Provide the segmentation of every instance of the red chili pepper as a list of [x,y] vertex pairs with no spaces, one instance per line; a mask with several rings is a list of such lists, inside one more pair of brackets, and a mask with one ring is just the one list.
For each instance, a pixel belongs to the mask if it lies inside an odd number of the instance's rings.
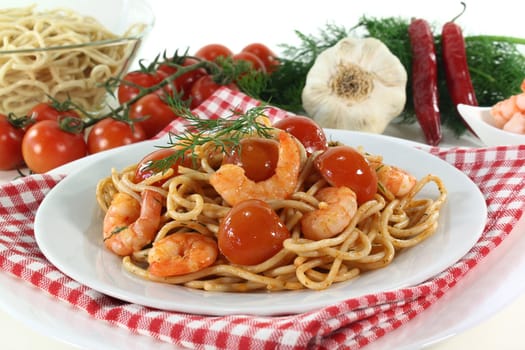
[[438,76],[436,55],[434,43],[434,38],[430,26],[427,21],[420,19],[413,19],[410,24],[408,30],[412,55],[412,77],[413,97],[414,107],[417,119],[425,136],[427,143],[434,146],[439,144],[442,138],[441,127],[441,117],[438,104],[438,89],[437,82]]
[[[472,83],[468,66],[464,39],[461,28],[451,20],[444,25],[442,29],[442,54],[446,80],[447,88],[454,106],[462,104],[477,106],[478,104],[474,88]],[[464,120],[465,125],[475,134],[470,128]]]

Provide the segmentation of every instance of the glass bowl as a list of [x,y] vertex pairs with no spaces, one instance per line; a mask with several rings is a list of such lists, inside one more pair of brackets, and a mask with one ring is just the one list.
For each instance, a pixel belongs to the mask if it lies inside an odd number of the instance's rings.
[[34,1],[16,0],[3,0],[0,10],[0,114],[13,113],[18,116],[26,115],[35,104],[55,99],[60,102],[70,99],[78,109],[90,114],[96,114],[104,109],[107,91],[104,85],[111,78],[120,78],[129,68],[141,44],[154,24],[154,15],[146,0],[91,0],[87,1],[43,0]]
[[464,120],[486,146],[515,145],[525,144],[525,135],[511,132],[501,129],[496,126],[490,113],[491,107],[478,107],[460,104],[456,107]]

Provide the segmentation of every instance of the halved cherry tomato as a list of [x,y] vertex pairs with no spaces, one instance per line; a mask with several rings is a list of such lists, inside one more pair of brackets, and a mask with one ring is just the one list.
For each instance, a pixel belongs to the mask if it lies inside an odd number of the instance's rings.
[[78,112],[72,109],[61,109],[56,106],[53,103],[44,102],[38,103],[28,112],[28,116],[33,119],[35,123],[44,120],[52,120],[57,121],[61,117],[71,117],[80,118]]
[[267,73],[272,73],[278,68],[279,62],[276,54],[269,49],[266,45],[259,43],[253,43],[248,45],[241,50],[243,52],[248,52],[253,54],[257,56],[261,60],[265,67]]
[[213,44],[209,44],[204,46],[197,50],[194,56],[206,60],[211,61],[215,61],[217,57],[221,56],[224,57],[230,57],[234,54],[229,48],[221,44]]
[[[185,100],[189,97],[191,87],[196,80],[203,76],[207,74],[205,68],[198,68],[185,73],[184,73],[173,80],[173,84],[168,84],[164,86],[164,90],[173,96],[173,86],[177,92],[182,94],[182,99]],[[165,78],[177,72],[177,67],[172,66],[165,64],[160,64],[157,70],[159,76]],[[196,64],[199,62],[198,60],[188,57],[182,61],[181,66],[186,67]]]
[[25,163],[34,173],[43,173],[74,160],[84,157],[87,153],[87,146],[82,133],[73,133],[62,130],[58,122],[51,120],[43,120],[31,126],[26,132],[22,141],[22,152]]
[[[217,90],[222,86],[224,86],[214,81],[213,77],[210,75],[205,75],[198,79],[193,85],[190,91],[190,97],[191,101],[190,106],[191,109],[195,108],[198,106],[208,98]],[[238,91],[238,87],[234,83],[230,83],[226,85],[230,89]]]
[[24,135],[24,130],[13,125],[5,115],[0,115],[0,170],[10,170],[15,169],[19,166],[23,165],[24,162],[22,154],[22,142]]
[[311,154],[316,151],[326,150],[328,146],[326,136],[323,130],[313,119],[303,116],[295,115],[297,116],[290,116],[275,122],[273,126],[291,134],[301,142],[305,148],[307,153]]
[[315,165],[327,182],[335,187],[345,186],[353,190],[356,193],[358,205],[372,199],[377,191],[377,173],[371,169],[366,160],[358,151],[351,147],[345,145],[341,146],[330,147],[315,159]]
[[278,216],[272,208],[264,201],[254,199],[240,202],[231,209],[225,218],[221,221],[217,235],[219,248],[222,254],[231,262],[235,264],[248,265],[253,265],[258,264],[270,258],[280,251],[283,247],[283,241],[290,237],[290,232],[280,220]]
[[[152,165],[154,161],[165,159],[173,155],[177,151],[172,148],[164,148],[162,149],[156,150],[148,154],[139,162],[135,171],[133,182],[138,183],[154,175],[158,171]],[[187,156],[189,157],[179,158],[174,161],[170,167],[175,171],[175,174],[178,174],[178,166],[182,165],[186,167],[192,167],[192,160],[191,156]],[[162,183],[163,181],[159,181]]]
[[272,176],[275,172],[275,168],[278,160],[279,144],[277,140],[255,137],[248,138],[243,138],[240,143],[240,147],[235,149],[224,157],[223,163],[235,164],[241,166],[244,170],[247,177],[256,182],[265,180]]
[[129,144],[141,141],[146,140],[146,133],[140,124],[136,122],[133,126],[125,122],[111,118],[104,118],[96,123],[89,132],[87,139],[88,153],[91,154]]
[[122,79],[117,91],[118,100],[121,104],[126,102],[137,96],[140,92],[140,88],[147,88],[155,85],[161,82],[163,76],[160,76],[155,72],[133,71],[126,74]]
[[162,99],[157,93],[151,93],[142,97],[133,104],[130,109],[129,117],[144,129],[147,138],[150,138],[154,136],[170,123],[178,117],[174,112]]
[[248,52],[240,52],[232,56],[233,61],[244,61],[249,63],[252,69],[266,73],[266,69],[264,64],[260,58],[252,53]]

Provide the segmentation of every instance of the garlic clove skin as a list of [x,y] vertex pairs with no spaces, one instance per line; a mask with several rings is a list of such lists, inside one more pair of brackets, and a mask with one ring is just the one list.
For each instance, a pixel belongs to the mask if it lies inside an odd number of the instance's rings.
[[374,38],[354,38],[348,37],[340,41],[335,45],[319,54],[307,75],[305,86],[302,92],[302,101],[305,112],[323,127],[353,130],[375,133],[383,133],[387,125],[403,111],[406,101],[406,93],[407,73],[400,61],[382,42]]

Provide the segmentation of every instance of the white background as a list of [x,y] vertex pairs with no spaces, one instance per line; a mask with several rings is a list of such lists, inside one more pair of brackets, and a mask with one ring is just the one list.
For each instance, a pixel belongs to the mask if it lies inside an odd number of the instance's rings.
[[[263,42],[279,54],[279,43],[298,43],[294,30],[315,34],[329,22],[352,27],[363,14],[374,17],[396,16],[425,18],[438,28],[445,22],[455,16],[462,8],[460,1],[443,0],[437,1],[337,1],[333,0],[311,1],[288,1],[284,0],[250,1],[211,0],[187,1],[149,0],[157,18],[155,26],[148,36],[139,53],[139,58],[151,59],[163,51],[172,52],[177,49],[194,51],[203,45],[210,43],[223,43],[235,51],[252,42]],[[473,348],[480,349],[518,349],[523,345],[522,336],[523,315],[525,311],[525,297],[522,296],[510,306],[473,329],[431,348],[436,350]],[[479,1],[468,2],[467,12],[456,22],[464,28],[465,34],[488,34],[524,36],[522,2],[505,0],[495,2]],[[11,316],[17,310],[10,310],[9,314],[0,310],[0,326],[4,349],[72,349],[77,348],[34,331],[38,327],[29,320],[20,320]],[[31,292],[20,286],[23,295],[31,296]],[[38,313],[39,303],[33,306],[33,312]],[[10,277],[2,276],[2,280],[10,281]],[[53,335],[63,338],[57,330]],[[508,291],[512,295],[518,291]]]

